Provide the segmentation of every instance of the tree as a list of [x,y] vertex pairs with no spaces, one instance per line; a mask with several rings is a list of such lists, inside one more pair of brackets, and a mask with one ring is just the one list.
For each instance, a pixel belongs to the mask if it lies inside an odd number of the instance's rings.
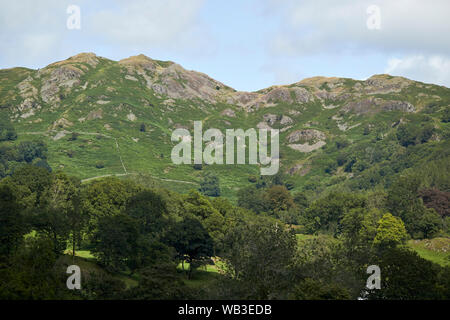
[[199,191],[203,194],[207,196],[214,197],[219,197],[220,195],[220,191],[219,180],[217,176],[209,174],[206,174],[204,178],[200,185]]
[[126,205],[125,212],[139,222],[140,229],[140,233],[145,234],[151,233],[156,236],[157,233],[162,233],[164,224],[163,215],[167,213],[167,208],[166,203],[161,196],[150,190],[144,190],[129,198]]
[[256,213],[264,212],[265,208],[265,205],[263,197],[263,190],[260,189],[254,186],[244,188],[240,189],[237,193],[237,198],[238,198],[237,202],[238,206],[251,210]]
[[136,220],[125,214],[118,214],[113,216],[104,216],[99,219],[97,231],[93,234],[93,248],[91,250],[98,260],[108,269],[114,271],[122,271],[127,265],[127,261],[132,255],[137,246],[137,242],[139,237],[138,230],[138,224]]
[[213,254],[213,248],[214,244],[212,239],[199,220],[195,218],[186,217],[183,221],[179,222],[173,227],[173,231],[168,234],[167,242],[174,247],[177,252],[178,256],[182,261],[186,260],[190,265],[188,275],[188,279],[191,279],[192,272],[196,265],[198,265],[210,258]]
[[19,153],[22,157],[23,161],[30,163],[36,158],[45,159],[47,158],[47,148],[46,144],[42,141],[25,141],[20,143],[18,147]]
[[55,253],[59,254],[63,253],[66,248],[66,242],[71,235],[72,237],[73,255],[74,257],[76,245],[80,240],[81,234],[81,230],[84,224],[84,220],[82,216],[81,208],[80,187],[80,182],[77,178],[70,177],[60,172],[54,175],[51,185],[43,192],[42,200],[33,217],[33,225],[39,233],[43,234],[53,242]]
[[23,240],[23,236],[27,230],[25,222],[20,210],[21,209],[17,202],[14,194],[10,187],[6,185],[0,185],[0,256],[5,256],[9,257],[12,252],[16,250],[19,245]]
[[80,293],[84,299],[93,300],[103,300],[123,298],[123,296],[126,290],[126,285],[123,281],[118,279],[112,275],[103,271],[98,271],[82,272],[82,277],[83,281],[82,286]]
[[419,195],[422,199],[424,204],[427,208],[432,208],[443,217],[450,216],[450,192],[446,192],[435,188],[429,189],[423,189],[419,191]]
[[434,209],[425,209],[421,215],[419,219],[416,224],[416,227],[418,231],[420,236],[426,238],[431,238],[437,234],[443,226],[443,222],[441,218]]
[[163,262],[148,267],[142,270],[138,286],[130,290],[130,293],[125,297],[129,299],[150,300],[180,300],[185,298],[186,294],[185,295],[186,288],[184,283],[177,274],[176,265],[168,262]]
[[433,264],[433,263],[418,256],[417,252],[402,248],[391,248],[384,251],[379,260],[376,264],[379,265],[381,272],[381,289],[377,289],[369,290],[367,298],[372,299],[412,300],[419,299],[417,300],[440,299],[440,291],[438,287],[438,278],[439,266]]
[[226,226],[226,222],[224,217],[218,212],[214,212],[203,221],[203,225],[213,240],[214,244],[214,249],[213,256],[217,255],[223,248],[223,240]]
[[52,186],[53,176],[49,171],[43,168],[30,165],[22,165],[13,172],[12,176],[3,180],[4,183],[8,183],[14,191],[20,204],[29,210],[40,207],[44,201],[44,193]]
[[295,205],[291,195],[288,190],[284,186],[278,185],[274,185],[265,192],[263,196],[266,208],[268,212],[274,215],[277,215],[283,211],[287,211],[294,207]]
[[116,178],[108,178],[88,184],[82,191],[83,197],[83,209],[88,215],[90,220],[89,223],[89,228],[91,231],[96,229],[98,219],[102,217],[116,215],[120,213],[125,209],[128,199],[142,190],[142,188],[132,182],[120,180]]
[[309,205],[309,201],[306,195],[302,192],[296,192],[293,196],[293,200],[297,207],[302,210],[306,209]]
[[350,300],[351,296],[349,292],[346,288],[339,285],[335,283],[330,283],[323,281],[313,279],[309,278],[306,278],[294,287],[292,291],[289,296],[290,299],[301,300]]
[[381,247],[392,247],[405,242],[408,236],[403,222],[401,219],[393,216],[389,213],[385,213],[379,221],[376,235],[373,241],[374,244]]
[[196,191],[191,190],[184,200],[185,215],[189,216],[193,216],[203,220],[209,217],[209,216],[217,211],[212,205],[208,198]]
[[418,236],[418,232],[417,221],[419,221],[420,217],[424,210],[424,207],[418,195],[418,191],[420,186],[420,179],[411,175],[397,177],[389,189],[386,204],[389,211],[395,216],[400,217],[405,224],[405,226],[409,234],[413,236]]
[[366,205],[366,200],[365,196],[356,194],[351,194],[334,192],[313,202],[305,212],[306,227],[309,232],[315,232],[319,230],[327,231],[336,234],[340,234],[340,228],[341,220],[345,213],[354,208],[364,208]]
[[34,300],[42,300],[73,299],[74,297],[66,287],[66,282],[67,276],[63,267],[57,263],[57,256],[54,251],[52,242],[48,239],[39,237],[29,237],[12,257],[10,262],[7,268],[0,268],[0,299],[3,300],[7,299]]
[[285,296],[285,292],[290,284],[289,280],[290,276],[289,269],[292,265],[296,250],[296,238],[291,232],[284,230],[283,226],[270,222],[265,222],[261,220],[254,224],[248,225],[240,225],[229,230],[225,237],[225,243],[226,247],[225,251],[222,255],[223,268],[227,275],[236,281],[245,288],[246,296],[239,298],[244,299],[268,299]]
[[6,119],[5,115],[2,115],[0,119],[0,143],[1,141],[16,140],[17,138],[17,134],[13,126],[10,121]]

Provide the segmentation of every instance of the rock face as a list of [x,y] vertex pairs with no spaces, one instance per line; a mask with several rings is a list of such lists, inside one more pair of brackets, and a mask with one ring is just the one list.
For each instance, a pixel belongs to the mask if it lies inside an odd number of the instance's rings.
[[416,110],[414,106],[408,102],[402,101],[388,101],[382,105],[382,109],[385,111],[398,111],[409,112],[407,113],[413,112]]
[[216,103],[219,97],[222,96],[227,92],[232,92],[232,89],[202,73],[194,71],[189,71],[177,64],[172,62],[163,62],[154,60],[143,55],[135,56],[119,61],[119,64],[126,68],[128,78],[131,79],[141,76],[146,80],[147,87],[160,95],[164,95],[174,99],[199,99],[207,101],[211,103]]
[[103,117],[103,110],[101,109],[93,111],[92,111],[88,114],[87,119],[88,120],[102,119]]
[[236,117],[236,115],[234,111],[235,110],[230,109],[226,109],[220,114],[223,116],[231,117],[232,118]]
[[313,100],[313,98],[309,91],[301,87],[296,87],[290,88],[278,86],[274,86],[258,92],[236,92],[226,99],[226,103],[235,104],[244,108],[246,111],[251,112],[255,111],[263,107],[270,107],[282,102],[293,104],[303,104]]
[[84,72],[74,66],[66,65],[52,70],[48,70],[50,73],[50,77],[45,79],[42,86],[41,91],[41,97],[44,102],[48,103],[60,101],[60,97],[58,94],[61,87],[66,87],[70,88],[81,83],[79,79]]
[[359,90],[363,91],[368,94],[380,94],[397,93],[411,85],[414,82],[402,77],[394,77],[387,75],[383,74],[381,75],[375,75],[364,81],[363,85],[359,87]]
[[290,116],[282,115],[282,117],[280,121],[281,126],[282,125],[285,125],[293,123],[293,122],[292,118],[288,117]]
[[324,140],[326,139],[326,135],[322,132],[318,130],[314,129],[306,129],[302,130],[297,130],[293,132],[287,136],[287,142],[292,143],[300,141],[307,141],[307,142],[320,140]]
[[[318,130],[314,129],[305,129],[303,130],[297,130],[288,135],[286,139],[289,142],[288,147],[297,151],[308,153],[318,149],[325,145],[326,143],[324,140],[326,139],[326,135],[322,132]],[[304,142],[302,143],[294,143],[296,142]]]
[[396,111],[409,112],[413,112],[417,109],[410,103],[405,101],[387,100],[388,101],[377,98],[373,98],[372,97],[354,102],[352,102],[343,107],[342,110],[346,112],[353,112],[359,115],[363,115],[369,113],[374,113],[382,111]]

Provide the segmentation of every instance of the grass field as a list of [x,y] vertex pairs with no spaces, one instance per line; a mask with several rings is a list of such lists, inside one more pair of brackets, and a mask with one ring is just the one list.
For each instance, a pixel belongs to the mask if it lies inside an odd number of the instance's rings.
[[422,258],[426,259],[443,266],[450,266],[450,238],[446,238],[438,237],[439,238],[420,240],[412,240],[408,241],[408,246],[417,252]]

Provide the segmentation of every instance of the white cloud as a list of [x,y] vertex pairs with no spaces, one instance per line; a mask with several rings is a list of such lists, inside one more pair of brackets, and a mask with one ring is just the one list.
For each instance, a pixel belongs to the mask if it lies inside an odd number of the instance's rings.
[[424,82],[444,85],[450,88],[450,59],[442,56],[435,55],[429,56],[417,55],[413,55],[401,59],[397,58],[393,58],[389,59],[385,72],[392,75],[399,75]]
[[104,9],[89,16],[92,31],[101,37],[105,38],[117,45],[127,45],[139,48],[183,48],[192,47],[204,40],[207,36],[206,28],[201,23],[199,16],[199,12],[205,0],[193,0],[189,1],[181,0],[155,0],[151,1],[141,0],[129,0],[125,2],[113,2],[114,6],[105,6]]
[[[119,54],[118,58],[125,58],[127,53],[137,53],[150,52],[157,49],[185,52],[193,48],[196,53],[207,51],[210,38],[198,15],[205,0],[192,0],[188,1],[178,0],[133,0],[121,1],[101,0],[93,2],[88,0],[21,0],[19,1],[2,1],[0,13],[0,68],[19,66],[39,67],[84,51],[93,51],[100,54],[98,50],[104,50]],[[67,7],[74,4],[81,8],[81,30],[67,30],[67,21],[68,16]]]
[[[65,28],[65,20],[66,16],[64,2],[52,0],[43,0],[38,2],[31,0],[24,0],[20,1],[3,1],[1,6],[0,15],[0,28],[2,31],[0,34],[0,57],[2,65],[9,65],[14,66],[27,64],[31,64],[47,60],[49,55],[58,51],[61,46],[61,42]],[[20,57],[20,63],[16,60]]]
[[[283,27],[274,34],[272,44],[273,53],[277,55],[293,54],[298,55],[308,55],[326,51],[332,51],[336,53],[364,52],[376,50],[381,52],[440,53],[450,54],[450,43],[447,38],[450,31],[450,20],[448,16],[450,9],[450,1],[446,0],[425,1],[421,0],[400,0],[396,1],[388,0],[338,1],[332,0],[320,1],[305,1],[287,0],[283,2],[272,0],[269,5],[273,8],[272,12],[278,12],[284,22]],[[368,7],[375,4],[380,8],[381,24],[381,30],[370,30],[366,27],[369,16],[366,11]]]

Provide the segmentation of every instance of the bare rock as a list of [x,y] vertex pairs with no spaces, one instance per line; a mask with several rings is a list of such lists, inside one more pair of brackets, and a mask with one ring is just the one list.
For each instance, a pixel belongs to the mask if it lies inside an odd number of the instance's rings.
[[290,116],[282,115],[282,117],[280,121],[281,126],[282,125],[285,125],[293,123],[293,122],[292,118],[288,117]]
[[232,117],[232,118],[236,117],[236,115],[234,111],[235,110],[230,109],[226,109],[220,114],[223,116]]
[[101,109],[97,110],[94,110],[92,111],[88,114],[86,119],[89,120],[102,119],[103,117],[103,110]]
[[306,141],[310,142],[320,140],[324,140],[326,139],[326,135],[322,132],[318,130],[314,129],[305,129],[301,130],[297,130],[288,135],[287,138],[288,142],[291,143],[301,141]]

